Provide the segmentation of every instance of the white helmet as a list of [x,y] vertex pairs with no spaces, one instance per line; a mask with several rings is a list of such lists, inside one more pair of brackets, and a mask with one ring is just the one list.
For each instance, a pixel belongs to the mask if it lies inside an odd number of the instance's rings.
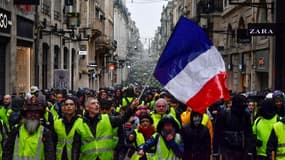
[[266,94],[265,99],[272,99],[273,97],[273,93],[271,92]]

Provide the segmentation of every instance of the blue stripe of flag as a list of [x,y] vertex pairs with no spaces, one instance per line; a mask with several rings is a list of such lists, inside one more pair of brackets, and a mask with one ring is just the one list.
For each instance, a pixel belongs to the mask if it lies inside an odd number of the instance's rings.
[[178,21],[172,34],[168,41],[166,46],[155,68],[154,75],[159,82],[163,85],[165,85],[172,79],[182,70],[183,70],[186,65],[192,61],[201,54],[208,50],[213,44],[209,39],[201,27],[196,24],[188,19],[184,17],[180,17],[179,21]]

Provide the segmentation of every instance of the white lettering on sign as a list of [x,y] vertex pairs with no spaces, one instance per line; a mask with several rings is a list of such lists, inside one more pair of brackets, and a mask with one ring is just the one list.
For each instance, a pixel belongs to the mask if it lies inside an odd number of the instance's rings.
[[270,35],[274,34],[273,30],[271,29],[264,28],[260,29],[252,28],[254,29],[250,29],[250,34],[253,35]]
[[2,13],[0,13],[0,28],[5,28],[5,30],[8,26],[8,19],[6,14]]

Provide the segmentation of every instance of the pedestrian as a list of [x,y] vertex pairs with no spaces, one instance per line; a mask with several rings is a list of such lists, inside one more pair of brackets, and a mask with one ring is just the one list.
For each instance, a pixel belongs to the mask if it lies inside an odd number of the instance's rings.
[[21,112],[24,102],[24,98],[22,96],[18,96],[18,95],[13,97],[12,102],[11,108],[7,111],[8,122],[9,122],[7,126],[8,126],[9,131],[11,130],[19,124],[21,120]]
[[128,154],[131,160],[143,160],[150,159],[152,156],[154,152],[154,149],[152,148],[146,152],[147,153],[142,156],[138,155],[137,152],[135,152],[139,147],[140,146],[146,142],[144,141],[146,141],[151,138],[151,136],[155,133],[155,129],[153,125],[153,121],[150,115],[146,113],[140,116],[139,119],[140,124],[139,125],[128,137],[128,142],[130,143],[129,154]]
[[156,128],[160,120],[164,117],[168,115],[173,117],[174,121],[175,120],[179,127],[181,126],[179,120],[178,121],[176,117],[176,113],[173,107],[172,109],[164,98],[159,98],[155,103],[154,107],[154,111],[151,114],[151,116],[154,122],[154,127]]
[[269,160],[284,160],[285,158],[285,121],[285,117],[282,117],[280,121],[274,124],[273,123],[273,128],[270,135],[267,145],[267,150],[266,152]]
[[279,120],[279,116],[276,113],[274,108],[274,104],[272,99],[267,99],[262,102],[260,107],[258,116],[254,122],[252,128],[253,134],[256,141],[256,160],[267,160],[267,155],[266,150],[267,144],[273,125],[274,124]]
[[62,106],[65,99],[66,95],[65,91],[61,90],[58,90],[56,94],[56,103],[51,107],[50,112],[52,113],[54,120],[55,120],[61,117],[61,104]]
[[152,138],[148,139],[145,143],[138,148],[138,155],[144,156],[145,152],[153,147],[155,147],[154,156],[151,158],[159,160],[166,159],[182,159],[183,151],[183,145],[182,141],[181,136],[179,133],[179,126],[172,116],[168,116],[170,115],[164,117],[160,120],[158,124],[156,133],[154,134]]
[[11,106],[12,102],[12,99],[10,95],[5,95],[3,98],[3,104],[0,105],[0,118],[7,126],[8,124],[8,118],[9,120],[8,115],[8,110],[11,109],[12,105]]
[[136,100],[128,107],[126,109],[126,113],[122,116],[111,116],[107,114],[100,114],[100,104],[97,98],[89,97],[87,101],[86,112],[83,117],[83,126],[82,124],[78,130],[77,128],[75,135],[74,134],[73,147],[72,154],[74,158],[72,159],[76,160],[80,159],[81,160],[110,160],[114,159],[113,151],[114,149],[113,138],[114,134],[113,129],[120,126],[129,119],[129,118],[134,112],[135,107],[138,105],[138,101]]
[[252,130],[250,122],[250,117],[246,110],[247,106],[247,101],[246,96],[239,94],[233,96],[232,101],[232,107],[223,110],[218,114],[214,133],[214,153],[213,155],[215,159],[219,159],[218,158],[221,153],[223,160],[247,160],[248,157],[252,155],[254,147],[251,142],[252,138]]
[[277,114],[281,117],[284,117],[285,115],[285,109],[284,100],[285,96],[284,92],[283,92],[279,90],[275,90],[274,92],[273,90],[272,97],[275,104]]
[[77,113],[79,107],[79,103],[75,97],[71,96],[65,99],[64,103],[61,107],[62,118],[55,120],[54,127],[55,134],[56,150],[56,159],[59,160],[70,160],[72,159],[71,154],[72,148],[72,144],[74,136],[76,129],[80,127],[83,123],[82,119]]
[[248,99],[247,105],[249,113],[250,113],[250,120],[252,125],[253,123],[257,117],[256,118],[257,114],[257,109],[256,102],[252,99]]
[[188,160],[210,160],[211,148],[211,139],[209,131],[207,127],[202,124],[203,118],[203,114],[196,112],[192,111],[190,118],[191,123],[188,124],[184,126],[183,127],[181,132],[182,138],[184,142],[184,150],[183,159]]
[[[208,128],[209,134],[210,134],[211,142],[211,147],[213,143],[214,134],[214,131],[211,119],[209,118],[208,114],[204,113],[202,115],[202,119],[201,124]],[[192,117],[191,119],[192,112],[194,113],[196,112],[192,110],[191,107],[188,106],[188,109],[181,114],[181,120],[182,126],[185,126],[192,123]]]
[[40,120],[43,115],[44,111],[44,106],[40,105],[36,103],[31,104],[26,102],[21,110],[22,120],[19,125],[12,130],[8,137],[7,143],[4,148],[5,149],[3,159],[8,160],[15,159],[19,160],[26,159],[55,160],[55,151],[54,144],[52,136],[52,132],[46,128],[42,124],[41,126]]

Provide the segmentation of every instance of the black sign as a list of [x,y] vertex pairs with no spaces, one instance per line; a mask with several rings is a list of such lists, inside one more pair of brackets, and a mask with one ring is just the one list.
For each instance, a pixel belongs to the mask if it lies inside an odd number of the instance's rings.
[[277,30],[276,31],[277,27],[276,29],[276,24],[272,23],[249,23],[248,26],[248,31],[251,36],[273,36],[275,35]]
[[20,4],[25,5],[39,5],[39,0],[14,0],[14,4],[19,4],[22,5]]
[[250,43],[251,41],[251,37],[247,29],[238,29],[237,32],[237,43]]
[[10,12],[7,11],[0,8],[0,32],[9,34],[10,33],[11,25],[11,16]]
[[28,38],[32,39],[33,37],[33,32],[34,34],[33,28],[34,30],[34,25],[33,21],[30,20],[20,16],[17,16],[17,36]]

